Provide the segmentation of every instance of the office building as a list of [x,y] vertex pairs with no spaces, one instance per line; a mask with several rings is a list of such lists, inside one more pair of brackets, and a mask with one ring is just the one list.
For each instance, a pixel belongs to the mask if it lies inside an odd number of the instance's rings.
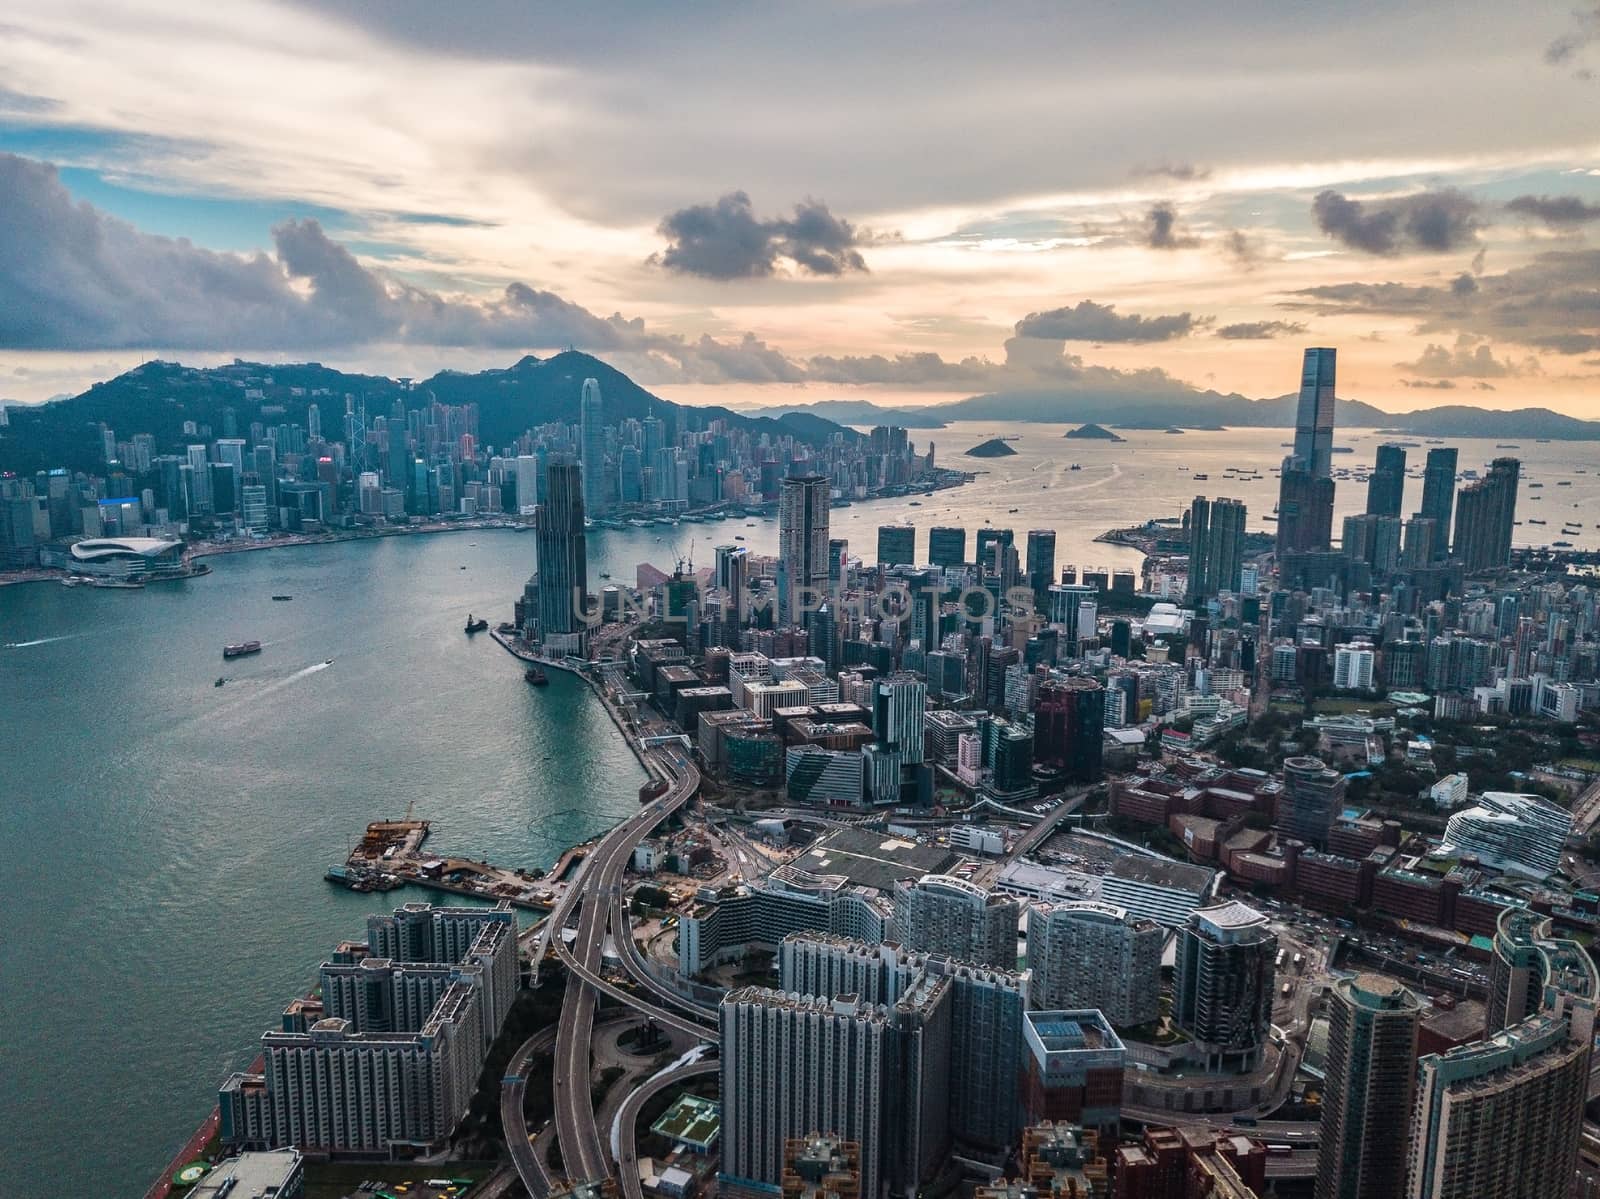
[[1052,529],[1037,529],[1028,531],[1026,545],[1027,556],[1026,567],[1029,588],[1033,591],[1036,604],[1042,606],[1049,587],[1057,582],[1055,569],[1056,555],[1056,532]]
[[1509,565],[1521,462],[1515,458],[1503,457],[1494,459],[1486,476],[1462,488],[1457,497],[1453,553],[1468,573],[1500,569]]
[[1404,1189],[1408,1156],[1407,1138],[1412,1107],[1414,1072],[1422,1002],[1402,984],[1378,975],[1362,974],[1334,982],[1327,1008],[1329,1024],[1315,1199],[1400,1199]]
[[910,525],[881,525],[877,533],[877,554],[879,564],[885,566],[916,565],[916,528]]
[[1221,592],[1237,593],[1240,589],[1245,536],[1246,510],[1242,501],[1226,498],[1211,500],[1198,495],[1192,503],[1189,515],[1189,556],[1188,599],[1190,603],[1203,603]]
[[1375,467],[1368,481],[1366,512],[1370,515],[1396,517],[1401,515],[1406,471],[1406,450],[1402,446],[1387,444],[1377,447]]
[[828,478],[818,475],[789,476],[782,480],[779,498],[779,560],[777,573],[778,617],[780,626],[798,623],[803,608],[827,594],[829,578],[829,508],[831,495]]
[[897,672],[876,681],[872,690],[872,726],[876,743],[886,751],[895,754],[902,765],[918,765],[925,761],[924,733],[925,729],[927,684],[922,678],[910,672]]
[[538,571],[529,585],[523,620],[528,637],[562,650],[581,647],[586,626],[582,614],[587,610],[587,559],[582,471],[576,463],[551,459],[546,468],[546,500],[537,508],[535,536]]
[[1048,677],[1039,683],[1034,708],[1034,753],[1039,764],[1062,771],[1069,781],[1079,783],[1099,782],[1103,775],[1103,753],[1105,690],[1096,680],[1083,676]]
[[835,750],[816,745],[796,745],[788,748],[785,757],[785,776],[788,800],[792,803],[803,806],[840,807],[860,807],[863,799],[863,759],[859,750]]
[[1101,1010],[1113,1025],[1126,1028],[1154,1022],[1160,1015],[1160,969],[1166,930],[1150,919],[1131,916],[1125,910],[1100,902],[1086,902],[1033,905],[1027,912],[1028,965],[1032,977],[1031,1005],[1041,1009],[1090,1008]]
[[598,380],[589,377],[583,381],[580,400],[579,447],[582,476],[581,500],[590,516],[602,515],[608,506],[608,495],[606,485],[604,412]]
[[1068,1121],[1113,1137],[1117,1132],[1121,1115],[1122,1089],[1126,1049],[1102,1013],[1092,1009],[1030,1010],[1023,1017],[1024,1050],[1022,1087],[1024,1118],[1029,1125],[1047,1121]]
[[1174,1022],[1191,1036],[1209,1071],[1233,1070],[1244,1074],[1259,1065],[1270,1027],[1274,982],[1274,963],[1278,942],[1265,916],[1237,901],[1195,911],[1178,933],[1173,1011]]
[[1285,787],[1278,798],[1277,813],[1274,827],[1279,834],[1309,843],[1319,849],[1326,849],[1328,832],[1342,808],[1346,784],[1344,777],[1328,767],[1319,759],[1305,756],[1287,758],[1283,763]]
[[1458,450],[1452,447],[1441,447],[1428,450],[1424,472],[1422,501],[1417,515],[1433,521],[1435,556],[1442,558],[1450,542],[1451,523],[1455,500],[1455,488],[1458,465]]
[[961,527],[935,526],[930,531],[928,561],[933,565],[948,568],[961,567],[966,561],[966,529]]
[[1334,485],[1330,474],[1335,405],[1336,351],[1331,348],[1314,348],[1305,350],[1292,453],[1284,459],[1281,471],[1278,514],[1277,551],[1280,558],[1287,553],[1326,550],[1331,540]]
[[1014,970],[1017,960],[1019,906],[1016,898],[988,891],[970,881],[950,875],[931,874],[898,881],[894,894],[896,936],[907,948],[929,954],[940,954],[978,964]]
[[1448,822],[1439,853],[1450,856],[1471,856],[1490,868],[1541,880],[1560,870],[1562,849],[1573,828],[1573,816],[1567,810],[1534,795],[1493,791],[1483,793],[1473,805],[1452,814]]
[[1211,896],[1218,876],[1209,868],[1155,856],[1125,855],[1115,858],[1101,879],[1100,896],[1102,900],[1126,911],[1132,916],[1148,918],[1168,928],[1177,928],[1186,924],[1195,910],[1205,905]]

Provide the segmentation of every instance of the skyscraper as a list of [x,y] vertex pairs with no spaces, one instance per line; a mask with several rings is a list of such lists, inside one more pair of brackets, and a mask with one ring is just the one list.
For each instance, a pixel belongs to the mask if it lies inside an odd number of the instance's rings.
[[809,591],[812,602],[826,594],[829,574],[828,562],[830,489],[828,478],[818,475],[789,476],[782,480],[779,501],[779,557],[777,580],[779,624],[786,625],[796,623]]
[[583,381],[580,403],[580,438],[579,445],[582,468],[582,499],[587,512],[597,515],[605,511],[607,495],[605,484],[605,435],[601,394],[597,379],[590,378]]
[[1398,982],[1378,975],[1361,974],[1335,982],[1328,1005],[1329,1029],[1315,1199],[1401,1199],[1406,1175],[1415,1060],[1421,1009],[1419,998]]
[[1333,348],[1310,348],[1304,354],[1293,451],[1283,462],[1280,479],[1277,554],[1327,549],[1331,539],[1334,484],[1331,478],[1331,463],[1336,354]]
[[[1102,778],[1105,692],[1097,681],[1082,675],[1046,679],[1040,683],[1035,706],[1035,753],[1040,764],[1061,769],[1070,781],[1084,783],[1098,782]],[[1096,1004],[1058,1004],[1054,1006],[1100,1006]]]
[[935,526],[930,531],[928,561],[935,565],[945,567],[960,567],[965,561],[966,529],[959,527]]
[[1150,919],[1130,916],[1124,909],[1098,901],[1033,905],[1026,914],[1031,1006],[1042,1009],[1098,1008],[1114,1025],[1130,1027],[1152,1022],[1160,1015],[1160,969],[1166,930]]
[[1499,569],[1509,565],[1520,464],[1517,458],[1504,457],[1494,459],[1485,477],[1463,488],[1457,498],[1454,554],[1467,572]]
[[914,565],[916,561],[915,551],[916,529],[910,525],[883,525],[878,527],[877,542],[877,554],[879,563],[886,566],[903,565]]
[[1283,762],[1285,788],[1279,799],[1275,827],[1281,835],[1301,840],[1320,848],[1325,848],[1329,831],[1341,808],[1346,785],[1344,776],[1326,766],[1319,758],[1295,755]]
[[914,951],[951,956],[964,961],[1012,970],[1017,962],[1018,901],[955,876],[931,874],[898,882],[895,888],[895,932],[901,943]]
[[1424,472],[1422,501],[1417,515],[1434,521],[1434,556],[1439,559],[1445,556],[1449,544],[1458,460],[1458,450],[1453,447],[1441,447],[1428,450]]
[[1265,916],[1244,904],[1232,901],[1194,911],[1177,935],[1173,1019],[1188,1034],[1205,1057],[1206,1071],[1250,1071],[1259,1064],[1270,1026],[1274,978],[1274,958],[1279,944]]
[[1027,555],[1026,568],[1029,586],[1034,592],[1036,605],[1042,608],[1048,588],[1055,583],[1056,532],[1052,529],[1036,529],[1028,531],[1026,546]]
[[1188,598],[1191,603],[1202,603],[1222,591],[1237,592],[1241,584],[1246,515],[1245,504],[1229,497],[1212,500],[1197,495],[1191,506]]
[[1366,512],[1378,516],[1400,516],[1402,506],[1407,456],[1404,447],[1386,444],[1377,447],[1374,471],[1369,479]]
[[546,643],[563,638],[580,637],[586,627],[579,614],[587,595],[587,567],[583,478],[579,465],[553,458],[546,470],[546,501],[539,506],[536,519],[537,574],[532,585],[535,591],[532,613],[537,621],[537,636]]

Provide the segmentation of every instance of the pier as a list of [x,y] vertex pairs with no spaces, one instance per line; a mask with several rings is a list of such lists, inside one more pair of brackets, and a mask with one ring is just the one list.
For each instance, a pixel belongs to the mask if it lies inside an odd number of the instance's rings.
[[[588,846],[568,848],[548,874],[497,866],[487,861],[424,851],[424,846],[432,827],[428,820],[371,821],[360,842],[346,859],[345,870],[349,879],[396,879],[399,885],[413,885],[494,902],[505,900],[515,907],[542,912],[549,912],[560,899],[570,868],[587,853]],[[380,884],[365,889],[388,889]]]

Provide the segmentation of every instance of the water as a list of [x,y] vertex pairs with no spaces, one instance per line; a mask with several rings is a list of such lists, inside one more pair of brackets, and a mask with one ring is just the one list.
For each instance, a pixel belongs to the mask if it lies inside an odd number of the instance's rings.
[[[7,899],[0,949],[0,1153],[7,1194],[139,1194],[210,1108],[218,1081],[253,1057],[252,1045],[337,939],[359,933],[365,914],[428,892],[362,896],[329,886],[320,876],[369,820],[406,811],[434,821],[434,845],[515,866],[539,866],[633,810],[643,775],[600,706],[576,680],[553,671],[549,688],[527,688],[520,665],[489,638],[462,635],[467,612],[504,620],[532,565],[531,535],[474,531],[213,557],[211,577],[123,592],[38,584],[0,589],[0,891]],[[932,432],[944,464],[989,472],[963,489],[833,511],[833,532],[873,561],[878,524],[912,521],[923,554],[930,525],[964,524],[970,553],[981,525],[1056,528],[1058,564],[1138,567],[1137,551],[1093,542],[1104,529],[1180,512],[1197,492],[1245,499],[1254,530],[1276,502],[1276,479],[1241,484],[1221,478],[1229,464],[1267,470],[1282,457],[1283,430],[1128,435],[1126,444],[1063,440],[1064,427],[971,422]],[[1518,516],[1544,516],[1551,524],[1518,529],[1519,542],[1555,539],[1561,518],[1600,511],[1600,465],[1592,443],[1560,443],[1500,451],[1487,441],[1459,441],[1462,467],[1478,469],[1497,453],[1518,454],[1543,491],[1523,490]],[[711,564],[713,546],[743,536],[754,551],[775,552],[775,522],[735,520],[590,535],[591,586],[603,570],[631,584],[637,562]],[[1017,456],[978,461],[959,452],[995,435],[1016,436]],[[1357,448],[1335,466],[1369,466],[1379,435],[1357,430],[1338,439]],[[253,637],[265,643],[262,655],[223,663],[220,645]],[[1337,516],[1363,509],[1365,485],[1340,483]],[[1404,511],[1417,507],[1421,480],[1408,480]],[[1600,546],[1592,516],[1576,544]]]

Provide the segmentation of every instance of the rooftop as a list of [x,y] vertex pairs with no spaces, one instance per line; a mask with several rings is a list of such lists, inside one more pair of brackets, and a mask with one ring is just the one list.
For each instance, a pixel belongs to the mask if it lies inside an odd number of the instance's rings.
[[1113,860],[1106,873],[1110,877],[1201,894],[1209,888],[1215,875],[1213,870],[1160,857],[1128,854]]
[[900,878],[944,873],[957,861],[957,855],[945,847],[923,845],[909,839],[864,829],[846,828],[830,833],[794,860],[793,865],[801,870],[818,875],[843,875],[853,884],[862,885],[884,892],[891,892],[895,882]]

